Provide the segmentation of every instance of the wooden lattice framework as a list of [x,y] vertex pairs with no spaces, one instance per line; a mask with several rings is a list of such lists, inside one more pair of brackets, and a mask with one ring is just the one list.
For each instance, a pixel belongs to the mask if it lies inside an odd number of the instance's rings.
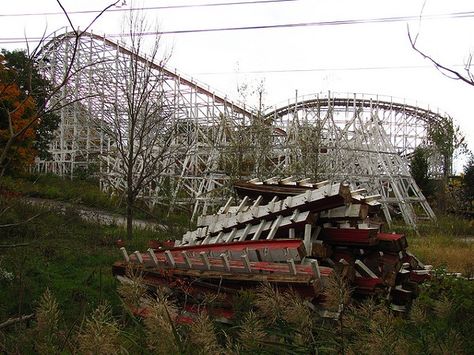
[[[434,214],[410,174],[406,157],[420,144],[429,144],[428,131],[430,125],[450,117],[391,98],[357,94],[346,95],[329,93],[296,98],[283,105],[261,112],[236,103],[206,86],[154,63],[153,70],[173,114],[171,119],[180,126],[180,133],[173,141],[177,152],[165,173],[142,194],[150,204],[159,203],[165,198],[173,203],[194,204],[194,215],[207,212],[209,207],[221,204],[226,192],[223,188],[231,180],[241,178],[284,176],[309,177],[316,179],[347,180],[355,185],[362,184],[381,196],[385,214],[390,223],[390,205],[394,205],[409,225],[416,225],[415,205],[420,205],[419,215],[434,219]],[[100,174],[108,174],[114,164],[120,164],[113,152],[111,141],[100,129],[108,101],[124,99],[114,94],[114,86],[123,79],[123,62],[131,53],[124,45],[92,33],[85,33],[81,38],[77,57],[74,65],[78,72],[61,92],[62,97],[74,102],[60,110],[61,123],[51,147],[52,160],[37,162],[36,170],[72,177],[80,170],[95,164]],[[52,39],[43,49],[44,73],[54,82],[61,78],[68,61],[73,35],[65,33]],[[109,176],[106,188],[120,189],[124,182]],[[245,170],[237,173],[230,171],[237,166],[245,166]],[[139,61],[146,64],[147,60],[144,55]]]

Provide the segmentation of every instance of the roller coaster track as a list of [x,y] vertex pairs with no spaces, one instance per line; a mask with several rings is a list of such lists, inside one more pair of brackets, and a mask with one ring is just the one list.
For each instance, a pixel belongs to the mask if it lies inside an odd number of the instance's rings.
[[442,122],[446,116],[433,111],[404,103],[400,103],[396,102],[379,100],[377,96],[374,95],[371,99],[354,97],[352,98],[342,97],[316,98],[299,101],[295,103],[282,106],[269,112],[264,113],[266,118],[280,118],[299,110],[311,107],[318,108],[327,108],[328,106],[339,107],[352,107],[365,108],[373,110],[378,110],[378,109],[397,112],[426,122],[431,124]]
[[[140,65],[151,67],[160,79],[174,113],[173,118],[183,123],[185,139],[190,145],[186,152],[175,157],[172,165],[164,175],[175,180],[170,198],[173,202],[194,203],[194,214],[205,212],[207,208],[220,203],[216,195],[234,174],[263,178],[273,176],[304,175],[319,179],[344,179],[370,186],[374,193],[380,193],[386,206],[385,213],[390,223],[389,203],[401,211],[408,224],[416,225],[416,217],[412,205],[420,204],[429,218],[435,217],[411,176],[403,155],[410,154],[419,144],[429,144],[428,130],[431,125],[443,122],[447,116],[413,105],[361,94],[330,94],[298,98],[276,108],[269,108],[262,114],[244,105],[229,100],[225,94],[217,94],[208,87],[135,53],[124,45],[96,34],[83,32],[77,43],[77,54],[74,65],[80,69],[71,80],[64,92],[77,102],[61,111],[61,125],[51,148],[52,160],[38,162],[38,170],[73,176],[78,168],[87,166],[98,156],[105,157],[107,163],[101,163],[102,174],[107,174],[109,167],[121,163],[110,151],[110,140],[104,133],[89,125],[90,120],[101,120],[105,109],[104,101],[121,100],[119,96],[102,97],[113,92],[113,87],[125,79],[120,64],[132,56]],[[74,34],[70,32],[54,37],[41,49],[45,59],[44,72],[53,82],[62,78],[72,47],[76,45]],[[141,195],[152,204],[161,202],[164,193],[159,181]],[[246,170],[235,172],[237,150]],[[110,179],[113,188],[123,188],[123,181]],[[96,97],[87,95],[95,89],[102,93]],[[90,97],[81,103],[80,97]]]

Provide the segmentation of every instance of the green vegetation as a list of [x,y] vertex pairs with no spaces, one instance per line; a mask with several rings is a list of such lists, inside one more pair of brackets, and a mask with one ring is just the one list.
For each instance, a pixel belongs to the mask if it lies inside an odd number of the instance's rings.
[[[118,195],[110,195],[100,190],[98,181],[91,179],[74,179],[62,178],[52,174],[50,175],[29,175],[10,177],[12,176],[3,176],[0,181],[0,193],[12,196],[21,197],[19,196],[42,198],[82,205],[114,213],[125,214],[125,205],[122,196]],[[186,210],[179,210],[169,215],[169,208],[157,206],[151,210],[143,204],[137,202],[135,205],[136,210],[133,216],[139,219],[150,220],[161,224],[165,226],[170,230],[178,234],[194,227],[190,218],[190,211]]]
[[99,208],[107,211],[116,212],[120,211],[119,205],[120,201],[117,197],[111,197],[100,190],[98,182],[78,179],[74,180],[59,177],[55,175],[26,175],[23,177],[16,177],[4,176],[1,181],[0,188],[6,192],[16,195],[31,197],[36,197],[82,204],[91,207]]
[[[369,300],[359,304],[345,305],[342,319],[338,322],[321,318],[307,307],[297,295],[285,295],[263,285],[259,293],[241,292],[237,298],[235,322],[230,326],[214,322],[211,315],[201,314],[193,325],[183,325],[176,321],[177,310],[173,300],[164,294],[150,300],[150,317],[145,320],[133,316],[124,304],[135,304],[146,289],[138,283],[120,287],[111,275],[111,264],[121,256],[115,241],[126,238],[125,230],[116,226],[102,226],[82,221],[74,210],[52,211],[26,204],[18,196],[35,196],[82,203],[96,207],[114,209],[116,201],[102,194],[95,185],[84,181],[71,181],[47,177],[2,178],[0,200],[0,323],[20,315],[36,314],[32,320],[19,322],[0,329],[0,351],[8,353],[89,353],[250,354],[273,354],[356,353],[379,354],[386,353],[415,354],[469,353],[474,347],[472,328],[474,317],[474,282],[449,276],[446,272],[460,272],[473,277],[474,243],[464,241],[474,236],[474,222],[450,216],[440,218],[437,225],[427,223],[420,226],[420,237],[407,230],[409,249],[425,263],[437,266],[437,277],[423,286],[409,316],[405,318],[394,315],[383,301]],[[127,242],[127,250],[145,250],[149,239],[177,239],[190,222],[182,215],[173,218],[172,228],[159,232],[135,230],[133,240]],[[347,302],[349,290],[335,278],[327,294],[329,305],[334,307]],[[400,226],[395,230],[403,232],[404,228]]]
[[474,154],[471,154],[467,163],[464,167],[463,185],[462,185],[465,199],[468,201],[468,207],[471,211],[474,207]]
[[419,235],[405,226],[395,226],[394,230],[408,236],[409,250],[417,256],[423,263],[432,265],[438,267],[444,268],[450,272],[460,272],[469,277],[474,277],[474,221],[471,219],[465,219],[452,215],[438,216],[437,223],[427,222],[419,224]]

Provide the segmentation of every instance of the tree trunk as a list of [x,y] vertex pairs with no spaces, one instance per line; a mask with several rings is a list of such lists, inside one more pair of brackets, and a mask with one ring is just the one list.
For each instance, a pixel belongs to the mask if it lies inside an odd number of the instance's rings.
[[10,137],[7,142],[1,153],[0,158],[0,177],[3,177],[5,173],[8,163],[7,165],[7,161],[8,153],[14,141],[14,137]]
[[134,197],[132,185],[133,181],[132,182],[133,176],[132,178],[131,173],[129,173],[127,178],[127,182],[128,188],[127,186],[126,207],[126,218],[127,240],[131,240],[133,236],[133,230],[132,226],[133,222],[133,213]]
[[132,226],[133,222],[133,201],[131,201],[131,199],[127,197],[126,216],[126,223],[127,235],[127,239],[131,240],[133,236],[133,230]]

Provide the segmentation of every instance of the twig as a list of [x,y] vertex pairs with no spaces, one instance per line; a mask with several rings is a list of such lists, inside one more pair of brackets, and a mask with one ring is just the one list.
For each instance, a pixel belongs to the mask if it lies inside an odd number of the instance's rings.
[[46,211],[37,214],[29,218],[28,219],[21,222],[8,224],[0,225],[0,228],[4,228],[13,227],[28,223],[40,216],[50,212],[51,211]]
[[[456,71],[441,64],[430,56],[425,53],[416,47],[416,43],[418,38],[418,33],[414,39],[412,38],[409,26],[407,26],[407,32],[411,47],[425,59],[428,59],[435,66],[438,71],[447,77],[451,79],[457,80],[461,80],[469,85],[474,86],[474,81],[469,78],[471,78],[469,70],[465,69],[468,71],[468,78],[457,71]],[[447,73],[451,74],[452,76],[448,75]]]
[[20,322],[28,320],[34,317],[34,316],[33,312],[32,314],[24,315],[21,316],[16,318],[11,318],[6,321],[2,323],[0,323],[0,329],[4,328],[10,325]]
[[14,248],[18,247],[22,247],[30,245],[30,243],[19,243],[15,244],[0,244],[0,249]]
[[1,216],[7,211],[11,208],[11,206],[7,206],[5,209],[0,212],[0,216]]

